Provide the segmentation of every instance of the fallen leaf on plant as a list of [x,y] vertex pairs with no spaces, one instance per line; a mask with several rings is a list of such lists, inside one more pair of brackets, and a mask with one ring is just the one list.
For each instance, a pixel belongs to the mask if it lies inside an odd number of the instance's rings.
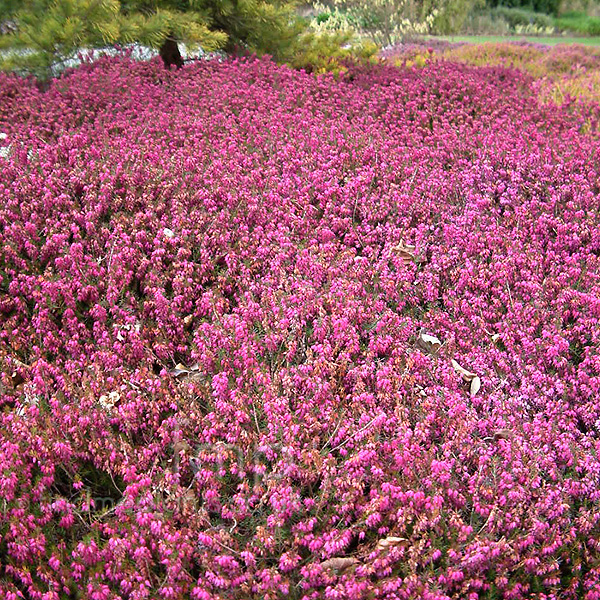
[[393,249],[402,259],[404,264],[408,265],[414,262],[415,256],[414,252],[416,248],[414,245],[404,244],[405,243],[401,240],[398,245],[394,246]]
[[459,365],[456,360],[452,359],[451,363],[453,367],[458,373],[462,375],[463,379],[468,382],[470,382],[477,376],[475,373],[471,372]]
[[426,351],[430,353],[434,353],[438,351],[442,344],[440,340],[436,336],[427,334],[421,332],[417,340],[417,346]]
[[383,550],[392,547],[398,546],[408,542],[407,538],[389,536],[389,537],[379,540],[377,547],[378,550]]
[[495,431],[493,436],[495,440],[501,439],[505,439],[503,440],[514,438],[514,434],[511,430],[507,429],[501,429],[496,431]]
[[177,363],[174,368],[170,370],[170,373],[176,378],[188,375],[192,376],[199,371],[199,367],[198,362],[189,367],[187,367],[181,363]]
[[24,378],[15,370],[11,375],[11,383],[13,388],[17,388],[18,385],[24,382]]
[[101,395],[98,401],[101,406],[106,410],[110,411],[120,400],[120,395],[117,391],[113,391],[106,395]]
[[337,572],[342,572],[352,566],[358,564],[358,560],[353,557],[336,557],[323,561],[320,566],[324,569],[331,569]]

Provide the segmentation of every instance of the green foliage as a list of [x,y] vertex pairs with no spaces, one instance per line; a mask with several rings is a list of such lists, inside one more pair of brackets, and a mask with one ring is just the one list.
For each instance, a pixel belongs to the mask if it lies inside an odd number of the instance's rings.
[[25,53],[12,53],[4,58],[4,67],[20,66],[35,71],[45,69],[57,61],[59,56],[67,55],[87,40],[109,43],[115,39],[114,23],[118,15],[118,4],[113,0],[98,2],[91,0],[80,0],[49,2],[38,0],[19,2],[0,0],[0,14],[7,15],[19,29],[0,38],[1,45],[19,50],[26,49]]
[[469,15],[465,24],[463,32],[469,35],[490,35],[503,36],[509,34],[511,30],[510,26],[504,19],[493,16],[491,10],[487,10]]
[[226,50],[242,49],[259,54],[269,54],[279,59],[288,54],[290,49],[295,43],[297,38],[305,28],[305,24],[300,21],[296,14],[297,1],[269,0],[189,0],[189,4],[203,13],[213,29],[224,32],[227,36]]
[[484,6],[484,0],[429,0],[423,2],[424,7],[430,6],[432,10],[437,9],[433,23],[432,28],[433,33],[444,35],[457,33],[463,30],[466,22],[470,15],[475,11]]
[[154,2],[130,0],[122,4],[117,0],[24,0],[17,2],[13,0],[0,0],[0,13],[15,24],[15,30],[0,38],[1,47],[11,49],[0,59],[0,68],[25,70],[43,79],[50,76],[52,67],[74,54],[83,47],[96,47],[136,41],[148,46],[158,48],[170,35],[193,46],[199,45],[210,50],[223,46],[228,38],[226,32],[210,29],[210,22],[201,11],[179,10],[191,6],[192,2]]
[[347,30],[354,27],[361,37],[368,38],[379,44],[389,46],[401,41],[405,36],[415,33],[425,34],[430,32],[435,14],[432,10],[424,9],[423,0],[333,0],[333,10],[330,14],[332,18],[326,22],[327,29],[334,29]]
[[[15,25],[15,30],[0,36],[0,46],[11,49],[0,57],[0,68],[21,70],[32,73],[43,79],[51,75],[53,67],[75,54],[83,47],[96,47],[137,42],[153,48],[160,48],[169,38],[184,43],[191,49],[235,51],[271,55],[276,59],[303,62],[316,54],[321,69],[325,55],[339,57],[346,54],[336,43],[340,37],[330,36],[319,41],[315,35],[307,33],[308,25],[296,15],[297,0],[0,0],[0,15]],[[294,57],[294,52],[301,52],[299,57]]]
[[565,13],[555,20],[556,27],[562,31],[568,31],[593,36],[600,36],[600,17],[593,17],[581,12],[572,11]]
[[487,5],[492,8],[495,8],[501,6],[511,8],[525,9],[533,12],[542,13],[550,15],[557,15],[561,6],[561,0],[487,0]]
[[478,7],[484,5],[484,0],[332,0],[332,6],[328,7],[316,2],[315,6],[319,13],[315,21],[323,29],[344,31],[353,28],[362,38],[368,38],[382,45],[390,46],[412,35],[435,33],[439,34],[454,33],[461,30],[469,14]]
[[335,74],[339,74],[346,70],[347,63],[358,60],[374,60],[379,48],[373,42],[357,40],[351,31],[339,32],[309,32],[300,37],[294,48],[289,61],[293,67],[316,73],[332,72]]
[[554,26],[554,20],[549,15],[519,8],[512,8],[503,6],[499,6],[491,11],[492,17],[502,19],[506,21],[511,29],[514,30],[519,26],[526,26],[531,25],[546,29]]

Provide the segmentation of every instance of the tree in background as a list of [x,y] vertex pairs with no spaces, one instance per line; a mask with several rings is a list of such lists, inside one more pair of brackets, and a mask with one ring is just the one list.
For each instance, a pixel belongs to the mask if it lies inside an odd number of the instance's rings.
[[432,28],[434,33],[444,35],[458,33],[462,31],[467,20],[476,10],[485,7],[485,0],[422,0],[422,6],[425,11],[430,10],[437,9]]
[[286,59],[298,44],[298,38],[306,26],[296,17],[296,0],[36,0],[0,0],[0,14],[6,23],[11,23],[8,32],[0,37],[0,47],[12,49],[0,58],[0,68],[21,69],[45,79],[50,75],[52,67],[86,47],[98,47],[137,42],[158,50],[166,65],[182,66],[183,62],[177,44],[181,42],[191,49],[201,48],[206,51],[242,49],[250,53],[270,54],[276,58]]
[[424,34],[429,33],[437,12],[435,7],[428,11],[422,9],[422,0],[332,0],[332,4],[348,21],[364,34],[383,46],[390,46],[402,40],[406,35],[411,33]]
[[314,3],[328,20],[323,22],[323,29],[342,29],[346,26],[355,28],[364,35],[385,46],[390,46],[404,40],[407,36],[431,33],[453,33],[460,30],[469,14],[476,8],[484,5],[484,0],[329,0],[325,3]]

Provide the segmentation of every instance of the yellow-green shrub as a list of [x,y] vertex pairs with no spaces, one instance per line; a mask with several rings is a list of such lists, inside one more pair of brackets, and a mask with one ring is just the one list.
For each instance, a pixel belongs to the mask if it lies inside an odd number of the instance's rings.
[[600,103],[600,71],[587,71],[575,76],[552,79],[548,79],[542,82],[539,91],[539,97],[544,102],[554,102],[560,104],[569,99],[575,99]]
[[559,45],[548,48],[537,46],[506,42],[504,43],[486,43],[478,45],[467,44],[439,50],[435,52],[422,45],[414,45],[403,48],[390,61],[397,66],[421,67],[433,60],[447,60],[475,66],[506,66],[526,72],[538,80],[537,88],[540,99],[544,102],[562,103],[569,99],[600,102],[600,48],[580,45]]
[[346,70],[346,65],[350,62],[369,60],[374,61],[380,47],[367,40],[357,40],[352,32],[324,32],[308,32],[299,39],[288,63],[295,68],[301,68],[309,72],[318,74],[328,72],[338,74]]

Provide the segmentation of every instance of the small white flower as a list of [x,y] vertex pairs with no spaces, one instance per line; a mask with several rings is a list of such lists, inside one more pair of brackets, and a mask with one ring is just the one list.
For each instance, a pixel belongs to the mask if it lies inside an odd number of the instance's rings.
[[175,234],[172,230],[168,228],[164,228],[163,232],[166,238],[172,238],[176,235]]
[[4,132],[0,132],[0,141],[7,139],[8,135]]

